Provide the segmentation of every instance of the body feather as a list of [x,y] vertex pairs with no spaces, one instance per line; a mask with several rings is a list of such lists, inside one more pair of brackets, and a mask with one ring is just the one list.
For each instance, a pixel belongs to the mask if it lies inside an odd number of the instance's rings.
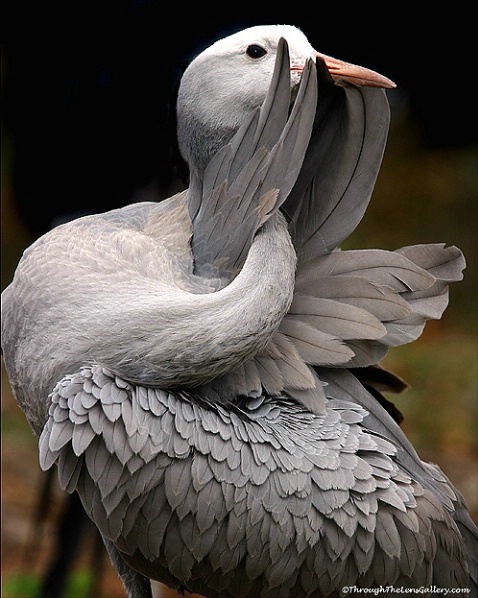
[[[254,402],[246,401],[229,410],[190,392],[168,394],[156,389],[155,398],[171,415],[172,424],[167,434],[156,435],[149,406],[140,407],[139,393],[129,386],[122,402],[132,402],[132,413],[144,412],[141,427],[130,436],[121,422],[120,426],[134,457],[143,463],[134,473],[123,476],[128,460],[107,438],[113,430],[106,430],[81,451],[81,461],[75,458],[79,472],[69,489],[78,491],[85,507],[107,539],[114,542],[127,562],[147,576],[164,579],[152,563],[161,562],[174,578],[176,587],[193,587],[212,596],[241,596],[229,571],[241,569],[249,586],[260,596],[277,587],[287,596],[310,596],[310,586],[301,581],[316,577],[317,555],[322,554],[321,581],[324,577],[367,588],[367,576],[378,584],[411,583],[419,576],[439,582],[441,587],[464,587],[467,574],[459,532],[451,516],[458,499],[443,474],[431,475],[424,485],[408,475],[409,463],[392,444],[366,427],[367,412],[329,380],[326,412],[318,417],[284,396],[278,410],[277,399],[262,397]],[[87,410],[87,417],[106,406],[117,377],[103,367],[93,365],[64,378],[52,395],[51,415],[60,405],[70,415],[69,405],[61,400],[100,371],[104,387],[103,397]],[[57,424],[51,416],[40,439],[41,467],[48,467],[53,460],[58,463],[60,478],[69,476],[67,463],[61,455],[72,454],[75,425],[69,418],[69,440],[60,448],[49,441]],[[434,547],[446,541],[457,557],[444,575],[436,568]],[[446,487],[452,498],[447,508],[429,490],[431,480]],[[221,586],[203,586],[204,571],[221,571]],[[145,435],[154,453],[138,450],[137,436]],[[224,469],[222,465],[232,449],[241,457]],[[416,534],[425,524],[428,541],[417,545]],[[127,503],[108,501],[114,486],[114,494],[127,496]],[[225,443],[219,432],[224,425],[234,441]],[[403,557],[403,551],[417,550],[413,563]],[[186,426],[192,405],[196,413],[193,427]],[[224,553],[223,536],[227,537],[228,550]],[[238,492],[242,487],[246,492],[239,501]],[[352,556],[354,567],[344,566]],[[415,530],[409,537],[402,529]],[[279,573],[289,566],[287,577]],[[171,442],[171,438],[181,438],[181,443]],[[132,516],[136,525],[127,524]],[[206,435],[210,441],[198,440]]]

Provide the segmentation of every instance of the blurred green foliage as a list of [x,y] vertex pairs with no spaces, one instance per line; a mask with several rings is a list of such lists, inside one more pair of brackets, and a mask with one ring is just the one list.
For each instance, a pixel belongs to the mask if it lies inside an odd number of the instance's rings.
[[[42,583],[41,576],[32,574],[22,573],[12,573],[3,580],[1,598],[37,598],[40,594]],[[65,591],[65,597],[76,598],[84,597],[90,595],[89,592],[93,582],[92,574],[87,571],[77,571],[72,574]]]

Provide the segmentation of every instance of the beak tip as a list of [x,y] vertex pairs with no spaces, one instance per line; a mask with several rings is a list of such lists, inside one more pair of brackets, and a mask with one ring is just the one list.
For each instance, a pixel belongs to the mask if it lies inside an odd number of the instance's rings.
[[386,80],[384,83],[383,87],[389,89],[393,89],[397,88],[397,84],[393,81],[387,78],[385,78]]
[[396,88],[396,84],[386,77],[372,70],[336,59],[314,51],[316,57],[323,59],[333,79],[338,83],[342,81],[357,85],[392,89]]
[[393,89],[397,88],[397,84],[394,82],[390,80],[385,81],[387,82],[383,82],[383,84],[379,84],[376,86],[386,89]]

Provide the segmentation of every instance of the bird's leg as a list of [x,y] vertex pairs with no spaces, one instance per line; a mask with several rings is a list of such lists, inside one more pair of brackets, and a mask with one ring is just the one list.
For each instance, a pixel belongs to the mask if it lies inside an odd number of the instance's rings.
[[130,567],[121,556],[119,552],[111,541],[105,538],[103,538],[107,551],[116,570],[121,578],[129,598],[153,598],[150,580]]

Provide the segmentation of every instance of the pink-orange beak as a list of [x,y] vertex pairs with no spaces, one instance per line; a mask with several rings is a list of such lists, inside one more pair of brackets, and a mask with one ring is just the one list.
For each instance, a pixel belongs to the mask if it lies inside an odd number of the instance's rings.
[[360,86],[378,87],[385,88],[392,88],[397,87],[395,83],[389,79],[372,70],[336,59],[318,52],[314,52],[315,56],[323,59],[333,79],[339,84],[343,81]]

